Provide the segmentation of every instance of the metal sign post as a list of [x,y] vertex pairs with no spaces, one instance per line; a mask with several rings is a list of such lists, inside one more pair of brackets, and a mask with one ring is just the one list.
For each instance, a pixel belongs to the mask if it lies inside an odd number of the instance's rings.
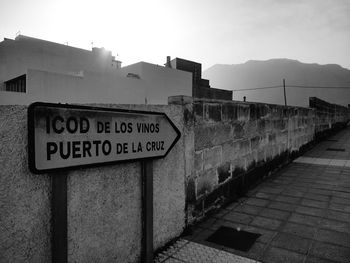
[[51,244],[52,248],[52,263],[66,263],[68,259],[67,236],[67,173],[53,173],[52,176],[52,195],[51,200],[52,226],[51,230],[52,230]]
[[148,161],[141,161],[142,190],[142,216],[143,220],[142,225],[142,263],[153,263],[153,160]]
[[180,138],[181,133],[168,117],[164,113],[69,105],[37,102],[30,105],[28,109],[28,161],[30,171],[37,174],[52,173],[52,255],[52,262],[67,262],[67,174],[61,172],[86,167],[92,167],[123,162],[141,160],[142,185],[142,210],[143,218],[142,231],[143,235],[142,244],[142,261],[149,263],[153,261],[153,159],[165,157]]

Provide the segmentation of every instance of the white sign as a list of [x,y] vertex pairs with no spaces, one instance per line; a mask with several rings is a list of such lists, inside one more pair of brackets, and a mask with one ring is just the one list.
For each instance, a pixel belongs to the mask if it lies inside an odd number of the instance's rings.
[[79,106],[63,104],[39,103],[34,103],[29,106],[28,112],[29,166],[32,173],[42,173],[75,167],[92,166],[139,159],[165,157],[180,137],[180,132],[167,116],[163,113],[137,111]]

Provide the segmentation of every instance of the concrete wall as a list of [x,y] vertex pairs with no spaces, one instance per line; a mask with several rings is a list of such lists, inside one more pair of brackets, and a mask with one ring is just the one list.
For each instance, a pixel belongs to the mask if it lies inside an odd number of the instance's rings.
[[147,64],[143,69],[145,78],[137,79],[129,78],[111,73],[85,72],[80,76],[29,69],[26,73],[27,75],[27,92],[25,93],[0,91],[0,105],[27,105],[36,101],[70,103],[113,103],[146,104],[162,104],[166,105],[169,96],[178,95],[179,93],[186,94],[191,94],[191,77],[189,73],[171,69],[159,67],[159,69],[167,71],[160,74],[153,64]]
[[192,77],[191,73],[183,71],[152,64],[144,62],[140,62],[135,64],[124,67],[119,70],[123,76],[127,76],[128,73],[133,73],[138,75],[145,84],[145,97],[148,104],[167,104],[168,97],[173,96],[179,95],[192,96]]
[[105,73],[118,71],[112,65],[113,57],[110,51],[102,49],[95,48],[91,51],[51,42],[19,35],[15,40],[7,39],[0,43],[0,83],[26,73],[28,68],[48,71],[62,73],[86,71]]
[[[137,262],[140,256],[141,246],[141,179],[139,161],[96,168],[73,170],[68,173],[68,246],[69,262]],[[0,262],[50,262],[51,253],[50,249],[50,210],[51,182],[50,175],[34,175],[29,172],[27,162],[27,108],[23,106],[0,106],[0,136],[1,140],[0,155],[0,229],[1,233],[0,246]],[[98,105],[108,107],[118,107],[142,110],[161,111],[166,113],[183,134],[181,138],[166,158],[154,161],[154,245],[156,249],[180,234],[185,226],[185,173],[191,169],[191,163],[186,163],[186,154],[192,150],[188,146],[192,137],[193,146],[193,135],[184,118],[184,110],[181,106],[109,105]]]

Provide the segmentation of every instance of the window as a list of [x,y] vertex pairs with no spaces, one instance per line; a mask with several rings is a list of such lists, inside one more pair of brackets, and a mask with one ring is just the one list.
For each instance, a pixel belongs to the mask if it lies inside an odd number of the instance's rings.
[[26,91],[26,75],[22,75],[18,77],[7,81],[5,83],[5,89],[6,91],[15,92],[20,92],[25,93]]

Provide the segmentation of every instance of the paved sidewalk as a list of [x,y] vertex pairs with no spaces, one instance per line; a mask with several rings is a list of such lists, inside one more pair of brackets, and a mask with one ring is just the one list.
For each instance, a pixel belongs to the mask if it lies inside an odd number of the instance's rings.
[[[347,128],[331,138],[320,143],[308,152],[248,193],[247,196],[228,206],[195,227],[192,234],[182,238],[170,248],[159,255],[156,261],[169,263],[174,262],[261,262],[271,263],[278,262],[284,263],[297,262],[309,263],[338,262],[350,263],[350,128]],[[205,240],[221,226],[225,226],[261,234],[250,250],[245,252],[211,243]]]

